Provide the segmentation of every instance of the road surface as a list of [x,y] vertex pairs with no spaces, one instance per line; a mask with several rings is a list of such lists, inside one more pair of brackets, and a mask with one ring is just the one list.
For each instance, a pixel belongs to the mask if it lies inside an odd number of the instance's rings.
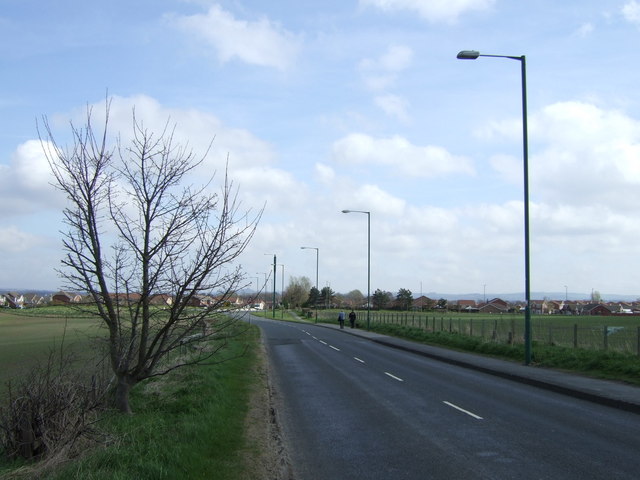
[[386,479],[640,479],[640,415],[583,401],[383,346],[343,332],[311,325],[280,322],[253,317],[251,321],[261,327],[271,366],[272,381],[279,401],[278,416],[288,445],[296,480]]

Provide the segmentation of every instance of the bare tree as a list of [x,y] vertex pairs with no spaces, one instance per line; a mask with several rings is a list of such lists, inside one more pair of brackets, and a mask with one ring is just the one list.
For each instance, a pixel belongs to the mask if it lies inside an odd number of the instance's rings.
[[293,307],[298,307],[304,304],[307,300],[309,291],[311,284],[310,280],[306,277],[302,276],[303,277],[290,277],[289,284],[283,296],[286,302]]
[[[114,404],[121,412],[130,412],[129,395],[131,387],[146,378],[164,374],[182,365],[212,363],[220,347],[200,348],[187,357],[168,355],[190,344],[200,344],[204,339],[223,336],[223,332],[234,320],[230,316],[217,314],[244,282],[243,273],[232,263],[245,249],[253,235],[262,211],[250,217],[250,212],[240,213],[237,192],[226,175],[219,193],[209,194],[210,182],[198,188],[183,184],[207,156],[196,157],[192,151],[174,141],[174,129],[165,128],[158,136],[147,130],[133,112],[133,134],[130,142],[117,141],[110,145],[108,135],[110,100],[105,101],[104,128],[97,132],[92,123],[92,109],[87,109],[86,124],[81,129],[71,124],[73,143],[71,147],[63,147],[56,143],[48,122],[44,117],[45,134],[40,137],[55,180],[55,186],[67,195],[70,205],[64,210],[63,267],[59,272],[67,288],[87,292],[92,300],[93,309],[108,329],[108,347],[111,366],[116,379]],[[174,300],[164,308],[154,306],[153,297],[163,293]],[[200,304],[203,295],[208,295],[208,303]]]
[[356,289],[346,293],[345,298],[349,307],[354,308],[360,308],[367,303],[365,297],[360,290]]

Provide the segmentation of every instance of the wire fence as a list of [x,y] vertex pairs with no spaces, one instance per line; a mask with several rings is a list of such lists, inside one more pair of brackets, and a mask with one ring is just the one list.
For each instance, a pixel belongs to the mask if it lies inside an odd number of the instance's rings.
[[[531,321],[532,341],[544,344],[583,349],[616,351],[640,356],[640,317],[607,316],[597,317],[570,317],[534,315]],[[430,332],[446,332],[477,337],[487,342],[512,343],[524,343],[524,316],[515,314],[504,315],[476,316],[472,314],[457,316],[451,314],[441,315],[426,314],[421,312],[385,312],[371,311],[370,316],[370,324],[394,324],[418,328]],[[333,312],[322,312],[321,316],[322,320],[335,321]],[[366,317],[366,312],[359,311],[358,322],[362,328]]]

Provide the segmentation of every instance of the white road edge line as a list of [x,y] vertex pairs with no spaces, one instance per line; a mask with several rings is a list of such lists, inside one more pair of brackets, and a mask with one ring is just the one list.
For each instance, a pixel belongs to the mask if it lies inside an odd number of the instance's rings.
[[340,349],[331,345],[329,345],[330,347],[331,348],[337,351],[340,351]]
[[447,401],[443,401],[443,403],[453,408],[470,416],[476,419],[481,420],[484,418],[482,417],[477,415],[458,406]]
[[365,364],[365,361],[357,357],[353,357],[355,360],[361,363]]
[[385,374],[394,379],[398,381],[403,382],[404,380],[388,372],[384,372]]
[[327,342],[320,340],[318,340],[319,342],[325,345],[327,345]]

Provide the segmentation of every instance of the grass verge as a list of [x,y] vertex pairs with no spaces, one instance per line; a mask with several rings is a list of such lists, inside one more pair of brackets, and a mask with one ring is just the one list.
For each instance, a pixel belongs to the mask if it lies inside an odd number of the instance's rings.
[[131,399],[135,414],[128,416],[110,412],[102,418],[99,427],[111,440],[108,444],[93,449],[78,459],[45,471],[38,471],[19,469],[13,473],[0,465],[0,478],[30,478],[99,480],[132,479],[208,479],[233,480],[247,477],[245,422],[255,378],[259,347],[259,329],[255,326],[240,324],[236,327],[244,331],[229,341],[229,345],[221,355],[230,360],[211,366],[187,367],[176,370],[170,375],[149,380],[135,387]]
[[[539,366],[564,370],[610,380],[622,381],[640,386],[640,356],[607,351],[599,351],[543,345],[534,342],[532,350],[532,362]],[[515,361],[522,361],[524,357],[524,344],[509,344],[483,341],[479,338],[454,333],[440,332],[431,333],[419,328],[412,327],[395,324],[376,324],[371,325],[370,330],[384,334],[428,344],[439,345],[458,350],[472,352]]]

